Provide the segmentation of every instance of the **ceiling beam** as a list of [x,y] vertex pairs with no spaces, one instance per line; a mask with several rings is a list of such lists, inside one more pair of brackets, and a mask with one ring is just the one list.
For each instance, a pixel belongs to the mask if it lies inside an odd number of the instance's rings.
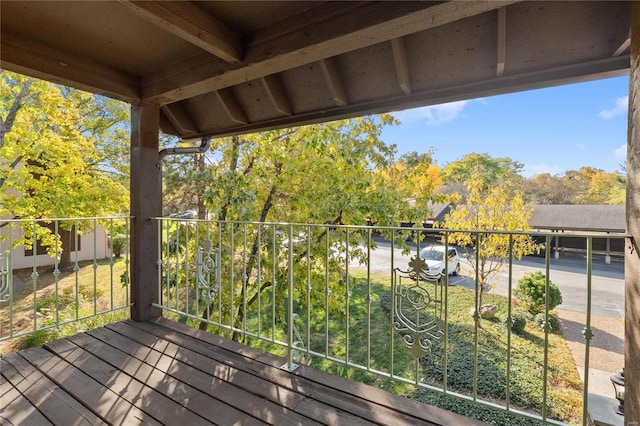
[[140,80],[134,76],[83,57],[74,56],[30,40],[25,40],[15,35],[2,32],[0,36],[0,49],[2,53],[0,68],[106,96],[132,103],[140,102]]
[[405,46],[404,38],[396,38],[391,40],[394,62],[398,83],[403,92],[407,95],[411,93],[411,88],[408,65]]
[[[453,22],[457,20],[491,11],[518,1],[516,0],[477,2],[446,2],[434,4],[430,2],[374,2],[302,28],[293,26],[296,30],[253,45],[247,49],[242,63],[226,63],[220,60],[202,57],[187,61],[148,77],[143,84],[143,98],[161,103],[169,103],[210,92],[318,61],[344,53]],[[289,21],[285,20],[276,24],[287,29]]]
[[631,41],[631,29],[629,29],[629,32],[627,37],[616,50],[613,54],[612,56],[618,56],[625,52],[630,47]]
[[497,37],[497,59],[496,76],[501,77],[504,73],[506,57],[506,8],[504,7],[499,9],[498,10]]
[[334,58],[328,58],[321,61],[320,62],[324,77],[331,95],[331,99],[339,106],[344,106],[349,104],[348,100],[342,80]]
[[261,82],[266,92],[274,107],[279,113],[290,116],[293,112],[287,95],[278,76],[276,75],[270,75],[261,78]]
[[236,97],[230,88],[221,89],[215,92],[218,99],[221,103],[224,109],[227,113],[230,119],[234,122],[241,124],[248,124],[248,120],[241,105],[239,103]]
[[518,74],[509,74],[498,78],[426,90],[384,99],[379,99],[298,114],[288,117],[281,117],[234,127],[229,127],[197,136],[213,136],[218,137],[234,135],[304,124],[309,124],[373,114],[469,99],[542,88],[577,82],[628,75],[630,58],[628,53],[620,56]]
[[174,104],[162,105],[161,110],[164,115],[179,134],[184,137],[189,137],[198,133],[198,128],[188,112],[182,103],[172,103]]
[[121,0],[119,1],[140,17],[169,32],[195,45],[227,62],[240,62],[242,58],[241,36],[232,29],[208,14],[190,2],[186,1],[139,1]]

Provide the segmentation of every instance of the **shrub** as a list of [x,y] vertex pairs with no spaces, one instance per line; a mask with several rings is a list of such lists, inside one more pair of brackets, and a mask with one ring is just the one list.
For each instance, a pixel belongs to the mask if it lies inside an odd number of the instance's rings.
[[[523,278],[519,280],[514,293],[517,297],[521,299],[526,308],[531,314],[535,315],[545,310],[545,286],[546,276],[541,272],[530,273],[525,274]],[[557,306],[562,303],[562,296],[558,287],[549,281],[549,310],[553,309]]]
[[[511,317],[511,331],[519,335],[523,335],[527,322],[527,317],[528,317],[527,313],[520,310],[513,310]],[[509,317],[505,318],[505,323],[508,323]],[[509,324],[506,325],[509,326]]]
[[[554,315],[549,315],[548,318],[549,332],[556,332],[560,331],[560,326],[558,318]],[[544,328],[545,322],[545,313],[540,313],[535,316],[534,320],[535,324],[536,324],[542,328]]]
[[391,307],[391,291],[386,291],[382,293],[381,293],[379,302],[381,307],[385,313],[388,319],[390,317]]
[[123,252],[125,252],[127,248],[127,244],[128,240],[126,235],[119,234],[111,237],[111,243],[113,254],[116,258],[120,258]]

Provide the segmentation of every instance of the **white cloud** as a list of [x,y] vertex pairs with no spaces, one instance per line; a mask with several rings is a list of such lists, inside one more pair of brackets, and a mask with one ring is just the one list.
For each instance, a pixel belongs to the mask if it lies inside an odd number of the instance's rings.
[[458,101],[432,106],[423,107],[394,113],[394,116],[402,122],[406,122],[425,121],[427,125],[438,125],[450,122],[461,116],[464,108],[468,105],[470,101]]
[[625,97],[620,97],[615,100],[615,105],[610,109],[605,109],[599,112],[599,117],[604,120],[608,120],[620,115],[626,114],[628,109],[628,96],[623,96]]
[[583,150],[586,148],[585,144],[581,143],[577,143],[576,145],[578,149]]
[[616,157],[622,158],[626,158],[627,154],[627,143],[623,144],[619,147],[614,150],[613,152]]

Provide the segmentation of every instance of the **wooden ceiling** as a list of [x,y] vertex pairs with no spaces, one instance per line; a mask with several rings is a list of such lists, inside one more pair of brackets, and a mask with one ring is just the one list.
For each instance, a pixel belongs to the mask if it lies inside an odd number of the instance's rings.
[[229,135],[375,113],[626,74],[629,69],[630,3],[609,1],[563,2],[472,1],[429,2],[219,1],[215,2],[123,1],[0,1],[0,67],[134,103],[149,102],[161,105],[162,131],[185,138]]

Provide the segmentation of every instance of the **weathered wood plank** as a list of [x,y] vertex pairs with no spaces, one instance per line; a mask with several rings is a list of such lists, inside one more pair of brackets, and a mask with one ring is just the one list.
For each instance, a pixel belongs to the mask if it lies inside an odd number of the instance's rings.
[[48,426],[52,424],[38,411],[36,407],[15,388],[4,376],[4,369],[7,367],[7,363],[3,358],[0,362],[0,370],[3,374],[0,374],[0,425],[13,425],[26,424],[36,426]]
[[[302,424],[309,425],[321,423],[328,424],[332,412],[337,413],[339,418],[355,422],[359,420],[349,414],[313,400],[313,404],[302,404],[309,397],[285,387],[275,385],[270,381],[244,371],[234,362],[229,365],[195,351],[171,343],[165,352],[173,354],[172,362],[157,361],[156,368],[162,371],[175,376],[197,388],[209,393],[214,392],[213,396],[224,400],[247,412],[266,421],[276,420],[276,424]],[[120,323],[113,325],[114,329],[132,339],[144,342],[153,342],[158,337],[146,331]]]
[[[321,386],[331,387],[341,391],[345,401],[357,396],[393,410],[413,416],[434,424],[479,425],[484,423],[458,415],[442,409],[424,404],[417,401],[395,395],[383,390],[365,384],[350,380],[313,368],[305,366],[301,366],[292,374],[312,381]],[[149,322],[157,324],[169,329],[215,345],[228,351],[224,356],[233,361],[235,355],[240,354],[244,357],[249,358],[274,367],[283,365],[284,359],[240,344],[187,326],[179,323],[162,318],[158,318]],[[131,322],[132,325],[138,324]]]
[[[212,351],[210,345],[205,344],[202,340],[164,328],[156,327],[150,323],[130,322],[127,324],[149,332],[172,342],[181,347],[189,348],[222,364],[228,363],[250,374],[254,375],[283,388],[292,390],[314,399],[329,408],[316,410],[311,403],[312,412],[304,412],[309,416],[321,416],[322,421],[330,421],[331,416],[353,417],[353,421],[365,421],[395,425],[410,424],[414,425],[425,424],[434,424],[428,419],[417,417],[411,413],[401,412],[387,406],[370,401],[366,396],[368,391],[376,388],[363,386],[360,393],[352,394],[346,393],[339,387],[340,383],[328,382],[335,384],[336,388],[328,387],[326,383],[312,381],[301,375],[292,375],[278,367],[285,363],[282,358],[278,366],[271,366],[239,357],[233,352],[220,350]],[[392,405],[394,399],[404,399],[389,393],[385,393],[386,403]],[[235,373],[232,378],[243,377],[240,373]],[[244,383],[235,383],[243,387]],[[299,405],[298,409],[307,408]],[[328,375],[329,379],[336,376]]]
[[53,383],[17,353],[5,354],[2,366],[2,373],[12,385],[47,417],[52,423],[71,426],[76,425],[106,425],[106,422]]
[[259,360],[264,363],[274,366],[281,365],[283,360],[282,358],[241,344],[210,333],[201,333],[200,331],[186,325],[172,321],[162,317],[158,317],[149,321],[151,323],[160,325],[163,327],[194,337],[198,336],[203,341],[222,348],[250,359]]
[[91,377],[99,383],[106,386],[126,400],[132,405],[152,416],[163,424],[169,425],[183,423],[193,425],[207,426],[210,422],[188,410],[170,398],[141,382],[122,372],[124,365],[112,366],[66,339],[62,339],[46,344],[46,348],[73,365],[81,365],[83,372]]
[[[47,344],[46,349],[32,348],[8,356],[0,382],[0,403],[10,398],[11,418],[6,417],[6,410],[1,410],[0,425],[14,420],[16,410],[29,419],[21,424],[54,424],[58,425],[89,424],[113,424],[231,424],[254,425],[266,424],[289,425],[337,424],[360,425],[380,424],[399,425],[461,425],[482,423],[391,394],[385,391],[302,366],[292,374],[279,367],[285,363],[283,358],[268,354],[174,322],[159,318],[148,322],[126,321]],[[15,387],[6,377],[23,387]]]
[[[158,352],[147,348],[149,353],[153,357],[149,360],[145,356],[145,361],[151,361],[151,365],[129,355],[129,350],[140,354],[140,345],[130,340],[130,344],[124,344],[125,350],[117,348],[114,344],[128,340],[107,329],[99,329],[90,334],[82,334],[71,337],[70,341],[115,367],[121,368],[127,374],[153,388],[193,412],[215,424],[226,425],[238,423],[238,419],[242,419],[242,425],[264,424],[259,421],[250,417],[245,413],[229,405],[222,403],[216,399],[192,386],[187,382],[181,381],[156,367],[164,362],[163,357],[170,359],[169,364],[180,370],[180,366],[171,358],[162,355]],[[203,381],[211,385],[210,377],[203,377]],[[110,334],[121,337],[111,338]]]
[[21,356],[34,365],[49,378],[66,391],[87,406],[91,406],[98,414],[110,423],[120,425],[162,425],[158,421],[143,411],[134,406],[125,399],[116,394],[108,387],[102,385],[80,370],[89,367],[88,363],[79,363],[73,366],[64,360],[42,348],[30,348],[19,352]]

